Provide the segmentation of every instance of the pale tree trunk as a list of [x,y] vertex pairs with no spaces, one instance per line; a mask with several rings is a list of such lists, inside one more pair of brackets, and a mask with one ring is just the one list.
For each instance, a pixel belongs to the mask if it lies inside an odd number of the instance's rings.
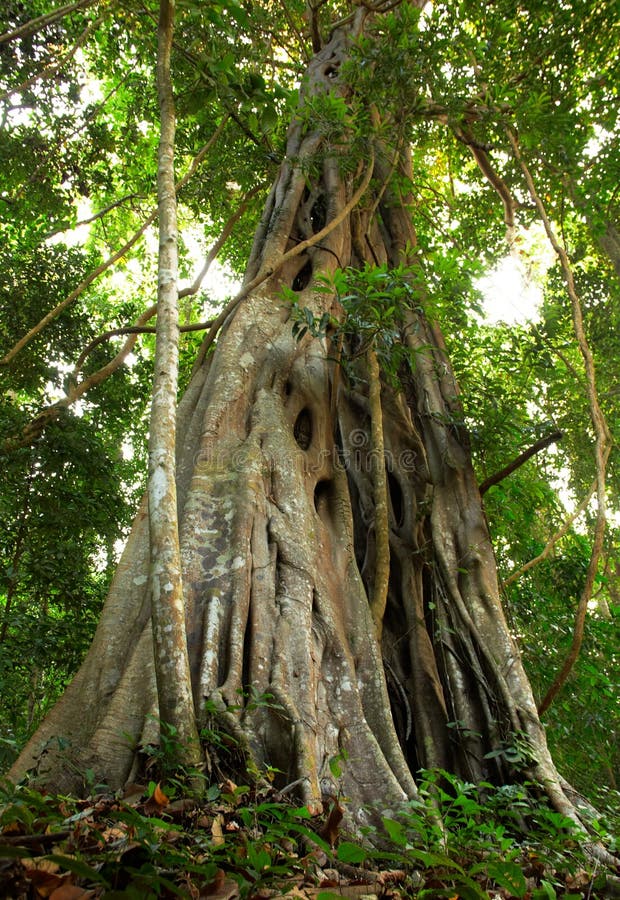
[[157,323],[153,394],[150,422],[148,502],[149,517],[151,614],[155,668],[160,721],[162,726],[172,727],[177,741],[176,754],[180,764],[197,764],[201,757],[193,701],[185,625],[185,614],[178,528],[175,454],[178,375],[178,254],[176,197],[174,170],[175,113],[170,66],[175,0],[161,0],[158,30],[157,90],[160,108],[160,139],[158,157],[159,246]]
[[[503,782],[525,777],[538,779],[558,810],[577,819],[549,755],[531,690],[501,608],[493,553],[474,476],[454,378],[437,328],[416,308],[403,310],[402,337],[414,362],[401,370],[402,391],[381,383],[382,436],[387,486],[389,574],[380,645],[369,605],[378,569],[377,479],[373,474],[372,409],[378,398],[361,358],[353,381],[341,376],[327,340],[293,338],[290,305],[280,299],[284,285],[297,293],[300,306],[341,318],[337,297],[316,290],[318,276],[328,276],[338,267],[406,263],[416,240],[406,201],[389,183],[395,157],[377,141],[372,156],[373,180],[362,202],[317,243],[278,267],[281,256],[337,220],[364,178],[363,163],[355,174],[322,146],[322,134],[302,124],[302,116],[290,126],[286,158],[267,201],[246,272],[247,285],[261,272],[275,272],[239,302],[220,333],[216,350],[197,371],[180,406],[177,481],[187,630],[194,700],[199,715],[208,699],[260,762],[279,768],[283,784],[301,778],[301,798],[314,806],[341,787],[354,819],[362,823],[366,803],[395,804],[416,793],[412,774],[421,767],[441,766],[471,780]],[[12,774],[18,775],[39,760],[42,745],[56,734],[72,738],[76,765],[93,767],[115,787],[129,778],[135,756],[123,733],[136,744],[145,739],[145,714],[154,706],[153,654],[146,578],[148,546],[143,512],[139,513],[91,650],[68,691],[25,749]],[[352,21],[337,29],[309,65],[301,100],[317,92],[340,91],[338,70],[368,14],[359,7]],[[49,753],[39,767],[42,772],[73,785],[61,754]],[[504,750],[517,741],[530,746],[526,773],[514,771]],[[334,784],[329,761],[339,753],[346,758],[340,783]],[[409,159],[403,150],[396,175],[408,175]],[[274,698],[266,704],[250,702],[256,694]]]

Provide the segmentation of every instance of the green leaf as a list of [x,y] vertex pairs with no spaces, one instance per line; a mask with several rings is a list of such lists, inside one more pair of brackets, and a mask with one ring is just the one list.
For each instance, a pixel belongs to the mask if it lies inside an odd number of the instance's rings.
[[51,854],[46,856],[47,859],[58,864],[64,869],[69,871],[79,876],[79,877],[88,879],[109,887],[109,882],[102,876],[100,872],[81,860],[72,857],[68,857],[58,854]]
[[22,847],[11,845],[4,845],[0,844],[0,859],[5,858],[14,858],[18,859],[28,857],[32,857],[35,855],[32,850]]
[[403,847],[408,844],[408,836],[406,830],[402,824],[389,818],[382,818],[383,825],[391,841],[395,844]]
[[415,848],[408,848],[407,855],[416,860],[422,863],[425,868],[444,867],[458,872],[463,875],[465,874],[462,867],[448,856],[443,854],[426,851]]
[[346,841],[342,841],[338,847],[337,854],[337,859],[343,862],[354,864],[358,864],[362,862],[367,858],[368,854],[366,850],[358,844]]
[[219,798],[221,794],[221,790],[218,784],[212,784],[207,790],[205,796],[207,801],[211,801],[215,800]]
[[556,900],[557,894],[553,885],[543,879],[540,887],[535,889],[532,893],[532,900]]
[[510,861],[496,860],[488,860],[484,863],[480,863],[469,870],[469,874],[473,875],[479,872],[485,872],[499,887],[507,889],[518,898],[524,897],[527,891],[527,883],[520,866]]
[[240,6],[236,4],[228,4],[226,8],[231,17],[243,28],[250,28],[250,23],[249,18],[245,10]]

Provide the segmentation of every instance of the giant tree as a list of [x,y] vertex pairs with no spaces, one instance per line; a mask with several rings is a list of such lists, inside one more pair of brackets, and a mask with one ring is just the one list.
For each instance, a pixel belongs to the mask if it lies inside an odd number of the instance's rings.
[[[450,27],[441,13],[432,28],[416,3],[308,5],[304,19],[314,52],[303,77],[282,160],[255,233],[242,288],[212,324],[203,341],[177,415],[177,497],[186,631],[194,701],[199,727],[214,712],[259,764],[275,766],[283,783],[298,781],[302,800],[315,807],[335,790],[330,760],[345,757],[341,784],[355,815],[370,801],[397,802],[415,793],[414,773],[421,767],[439,766],[469,779],[502,783],[516,777],[512,748],[518,744],[527,776],[540,782],[556,809],[576,819],[570,793],[551,760],[531,689],[502,610],[494,556],[474,471],[459,391],[439,325],[441,282],[454,276],[428,247],[429,222],[420,207],[419,170],[435,139],[469,156],[496,196],[510,235],[519,204],[526,205],[514,156],[505,161],[515,135],[511,102],[494,97],[473,54],[463,76],[450,57]],[[139,510],[90,650],[72,684],[21,754],[12,772],[17,777],[32,767],[57,786],[76,787],[75,773],[89,767],[114,787],[123,784],[134,770],[138,749],[152,737],[158,711],[151,626],[148,517],[145,504]],[[499,164],[479,130],[503,140]],[[516,93],[522,73],[515,71],[511,89]]]

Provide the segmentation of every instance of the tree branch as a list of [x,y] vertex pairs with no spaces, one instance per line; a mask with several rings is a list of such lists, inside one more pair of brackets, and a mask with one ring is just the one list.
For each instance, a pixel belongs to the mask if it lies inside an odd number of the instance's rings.
[[566,535],[574,522],[587,507],[596,489],[596,481],[594,481],[582,501],[572,514],[567,518],[562,526],[549,540],[540,554],[527,562],[502,582],[502,588],[506,587],[517,580],[524,574],[539,563],[545,560],[550,554],[555,545]]
[[321,36],[319,18],[319,10],[328,0],[317,0],[313,3],[312,0],[308,0],[307,5],[307,14],[313,51],[317,54],[321,49],[323,44]]
[[89,273],[65,299],[55,307],[24,335],[0,361],[0,366],[8,366],[24,347],[52,321],[58,317],[86,288],[117,261],[126,254],[129,249],[135,244],[157,217],[157,209],[154,209],[140,228],[120,249]]
[[539,213],[549,241],[560,261],[571,305],[574,331],[583,360],[586,377],[586,387],[590,414],[595,436],[595,454],[597,507],[597,515],[591,554],[585,581],[576,613],[572,644],[563,666],[540,704],[539,711],[540,716],[547,710],[565,683],[578,656],[582,643],[588,604],[591,597],[602,551],[606,525],[606,469],[612,443],[611,433],[598,400],[594,359],[585,332],[581,303],[574,281],[571,264],[566,251],[557,239],[545,207],[538,193],[530,171],[521,154],[518,139],[513,129],[507,126],[505,130],[515,158],[521,168],[531,197]]
[[[157,306],[152,304],[136,321],[134,325],[110,330],[98,336],[86,346],[80,355],[69,378],[69,388],[65,397],[43,409],[30,423],[24,427],[19,435],[6,438],[2,444],[2,452],[9,452],[29,445],[38,438],[46,427],[58,418],[62,410],[72,405],[93,387],[99,385],[121,366],[135,345],[138,335],[148,333],[156,333],[156,327],[144,325],[157,313]],[[192,284],[179,292],[179,297],[183,297],[196,293],[212,262],[229,236],[234,225],[245,211],[250,200],[264,185],[258,185],[245,195],[241,204],[229,219],[219,237],[210,250],[201,271]],[[94,349],[114,336],[131,335],[129,339],[110,362],[78,383],[77,379],[87,358]],[[205,330],[213,325],[213,319],[205,322],[194,323],[178,327],[181,334]]]
[[[203,266],[193,283],[179,291],[178,296],[182,298],[193,295],[198,291],[211,265],[229,236],[234,226],[246,210],[251,199],[262,189],[263,185],[257,185],[246,194],[239,206],[228,220],[220,235],[208,252]],[[97,346],[113,337],[128,334],[156,333],[156,327],[147,327],[136,324],[104,332],[87,345],[80,355],[73,371],[72,376],[76,378],[82,368],[84,361]],[[213,323],[213,319],[206,322],[195,323],[179,327],[179,331],[184,333],[208,329]],[[156,314],[156,306],[152,306],[142,315],[141,320],[145,315],[147,320]]]
[[104,20],[104,16],[100,16],[86,27],[77,39],[74,44],[61,58],[45,67],[41,71],[34,74],[18,85],[7,90],[4,94],[0,95],[0,103],[14,94],[19,93],[38,81],[51,79],[74,55],[77,51],[85,42],[94,29]]
[[230,235],[234,226],[245,212],[251,200],[257,193],[265,187],[265,183],[260,183],[245,194],[240,204],[233,214],[228,219],[220,235],[208,252],[203,266],[191,285],[184,288],[179,291],[179,298],[183,298],[190,295],[197,293],[212,263],[219,253],[222,247]]
[[[8,366],[24,347],[52,321],[58,317],[83,291],[105,271],[127,253],[159,215],[156,207],[149,215],[143,224],[123,246],[97,267],[60,303],[55,307],[23,336],[0,361],[0,366]],[[225,117],[209,140],[201,149],[192,161],[187,173],[180,180],[176,186],[178,192],[190,179],[207,153],[221,133],[228,118]]]
[[511,462],[493,475],[486,479],[479,485],[479,489],[481,496],[491,487],[499,483],[511,474],[533,456],[552,444],[560,440],[563,436],[563,432],[559,430],[552,434],[540,439],[520,454]]
[[[606,522],[605,517],[605,509],[601,510],[600,500],[597,511],[597,518],[591,554],[585,581],[576,611],[571,646],[562,666],[538,707],[538,712],[541,717],[545,713],[565,684],[579,655],[585,630],[585,623],[589,603],[593,595],[594,583],[602,553]],[[605,469],[611,448],[609,444],[604,450],[600,465]],[[597,488],[601,484],[597,474]]]
[[491,162],[487,148],[483,147],[475,141],[470,131],[463,126],[458,127],[453,126],[453,132],[458,139],[468,147],[480,170],[491,186],[495,190],[502,202],[504,210],[504,221],[506,226],[508,243],[512,242],[515,224],[514,212],[516,204],[506,183],[496,171]]
[[[89,217],[85,219],[76,222],[70,229],[74,230],[98,220],[112,210],[120,206],[124,203],[135,198],[145,199],[136,193],[132,193],[110,203]],[[66,228],[62,227],[47,234],[43,239],[46,241],[58,234],[65,232]]]
[[80,9],[85,9],[96,4],[100,0],[78,0],[78,2],[66,5],[49,13],[40,16],[30,20],[23,25],[13,31],[4,33],[0,35],[0,45],[22,37],[29,36],[39,30],[73,12]]
[[[117,336],[127,335],[156,334],[156,326],[146,326],[134,325],[117,328],[103,333],[89,343],[80,356],[72,373],[72,377],[76,377],[79,373],[86,358],[98,346],[110,339]],[[180,333],[187,333],[205,330],[211,326],[213,320],[188,324],[179,327]],[[153,305],[140,317],[148,319],[155,315],[157,306]],[[131,350],[136,341],[133,341],[129,350]],[[89,380],[93,375],[85,380]]]
[[[7,453],[28,446],[38,439],[46,427],[58,419],[62,411],[72,405],[85,394],[88,390],[102,382],[120,367],[135,345],[138,335],[143,329],[144,323],[155,315],[157,307],[153,305],[138,318],[134,326],[130,326],[127,330],[131,336],[112,360],[100,369],[93,373],[78,384],[77,379],[81,364],[86,357],[84,351],[68,379],[69,385],[66,396],[41,410],[33,420],[23,427],[21,433],[4,439],[2,443],[2,452]],[[103,340],[106,336],[100,336]],[[96,345],[97,341],[91,342]]]

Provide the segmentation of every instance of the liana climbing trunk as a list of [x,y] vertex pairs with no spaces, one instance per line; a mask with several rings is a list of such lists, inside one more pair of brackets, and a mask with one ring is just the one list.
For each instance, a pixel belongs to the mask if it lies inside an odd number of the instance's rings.
[[[458,392],[438,328],[425,317],[423,286],[415,306],[402,310],[402,335],[411,363],[402,363],[400,391],[384,380],[378,393],[360,355],[352,379],[344,377],[328,339],[293,337],[291,303],[282,299],[285,286],[297,295],[298,305],[342,321],[343,309],[323,281],[339,268],[412,263],[416,237],[401,188],[410,173],[406,149],[387,151],[377,136],[365,161],[347,160],[345,144],[330,147],[305,113],[293,120],[286,154],[257,230],[242,295],[225,321],[215,349],[197,368],[178,413],[177,484],[188,646],[195,710],[218,709],[259,762],[276,767],[284,784],[299,779],[302,800],[315,807],[341,787],[359,821],[366,803],[397,803],[415,793],[413,774],[420,766],[441,766],[468,778],[504,782],[515,777],[509,749],[518,742],[529,777],[538,779],[558,809],[576,819],[548,752],[529,685],[501,609],[494,560],[461,420]],[[89,767],[115,787],[130,779],[138,746],[152,737],[152,713],[157,713],[148,583],[148,540],[144,508],[138,514],[88,656],[67,692],[24,750],[12,773],[16,777],[33,765],[56,785],[75,788],[75,772]],[[300,101],[328,92],[351,93],[338,74],[352,42],[363,29],[369,12],[361,6],[310,62]],[[376,508],[378,489],[386,491],[389,575],[379,643],[369,602],[384,555]],[[377,400],[381,399],[385,488],[377,481],[371,427]],[[330,759],[346,757],[340,785],[334,785]],[[58,735],[71,742],[71,760],[49,744]],[[350,200],[368,186],[354,210]]]

